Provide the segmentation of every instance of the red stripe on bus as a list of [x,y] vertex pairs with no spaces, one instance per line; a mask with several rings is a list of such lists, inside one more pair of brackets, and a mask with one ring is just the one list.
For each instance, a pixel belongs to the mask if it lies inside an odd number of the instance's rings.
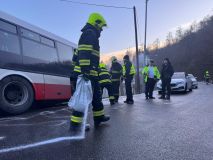
[[56,100],[69,99],[71,96],[71,86],[69,85],[65,85],[49,84],[45,84],[45,100],[50,100],[54,99]]
[[45,100],[45,85],[41,83],[33,83],[33,85],[35,92],[35,100]]
[[71,87],[70,85],[66,85],[50,84],[44,84],[34,83],[33,85],[35,89],[35,99],[38,100],[58,100],[69,99],[71,96]]

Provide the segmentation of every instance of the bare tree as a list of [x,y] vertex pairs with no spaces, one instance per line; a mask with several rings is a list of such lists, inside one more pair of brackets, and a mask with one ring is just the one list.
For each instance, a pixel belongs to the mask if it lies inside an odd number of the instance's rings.
[[173,37],[172,32],[169,32],[166,37],[166,43],[167,45],[171,45],[175,42],[174,41]]
[[183,38],[183,31],[182,27],[178,27],[176,31],[176,40],[179,41]]
[[160,41],[158,37],[153,43],[153,46],[154,50],[158,50],[160,47]]

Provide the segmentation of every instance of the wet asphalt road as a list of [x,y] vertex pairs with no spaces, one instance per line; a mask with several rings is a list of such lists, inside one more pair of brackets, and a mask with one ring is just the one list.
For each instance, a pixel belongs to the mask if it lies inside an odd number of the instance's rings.
[[[127,105],[122,103],[122,99],[120,99],[120,103],[112,107],[109,105],[108,101],[103,101],[106,105],[106,113],[111,114],[111,121],[97,129],[94,129],[90,112],[90,118],[91,130],[87,132],[84,140],[61,140],[70,136],[70,132],[68,131],[69,125],[68,121],[70,112],[66,107],[57,107],[34,110],[25,114],[13,117],[4,117],[0,118],[0,160],[88,160],[178,160],[213,160],[213,85],[208,85],[200,84],[199,89],[193,91],[187,94],[178,94],[172,95],[170,102],[157,99],[146,101],[143,94],[134,96],[135,101],[135,105]],[[46,144],[50,139],[61,138],[57,143]],[[19,148],[24,146],[26,148],[15,151],[10,149]],[[30,146],[39,143],[39,146]]]

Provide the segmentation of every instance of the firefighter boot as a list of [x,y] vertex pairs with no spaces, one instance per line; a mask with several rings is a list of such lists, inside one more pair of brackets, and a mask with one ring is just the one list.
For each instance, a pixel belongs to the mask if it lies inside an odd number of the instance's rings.
[[114,105],[115,104],[114,100],[110,100],[110,105]]
[[80,132],[81,132],[83,119],[84,114],[82,112],[74,111],[73,112],[73,113],[70,119],[70,131],[77,132],[75,133]]
[[110,120],[110,116],[101,116],[101,117],[95,120],[94,119],[94,123],[95,127],[98,127],[102,122],[106,122]]

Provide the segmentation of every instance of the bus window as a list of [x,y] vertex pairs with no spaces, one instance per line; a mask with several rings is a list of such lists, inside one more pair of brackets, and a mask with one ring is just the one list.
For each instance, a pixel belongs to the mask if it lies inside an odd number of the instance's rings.
[[72,61],[73,52],[73,48],[71,47],[58,42],[57,43],[57,44],[59,55],[60,62],[63,62]]
[[9,23],[5,22],[1,20],[0,21],[0,29],[11,32],[16,34],[17,33],[17,29],[16,26]]
[[54,47],[54,41],[49,39],[42,36],[41,37],[41,42],[52,47]]
[[35,59],[39,59],[43,61],[50,62],[57,62],[58,60],[57,53],[55,48],[49,47],[40,43],[26,39],[22,38],[23,46],[23,52],[24,56],[27,56]]
[[27,38],[29,38],[36,41],[40,41],[40,39],[39,34],[37,34],[28,30],[21,28],[21,32],[22,36],[23,36]]
[[2,51],[18,54],[20,54],[20,49],[18,37],[16,35],[6,32],[0,30],[0,50]]

